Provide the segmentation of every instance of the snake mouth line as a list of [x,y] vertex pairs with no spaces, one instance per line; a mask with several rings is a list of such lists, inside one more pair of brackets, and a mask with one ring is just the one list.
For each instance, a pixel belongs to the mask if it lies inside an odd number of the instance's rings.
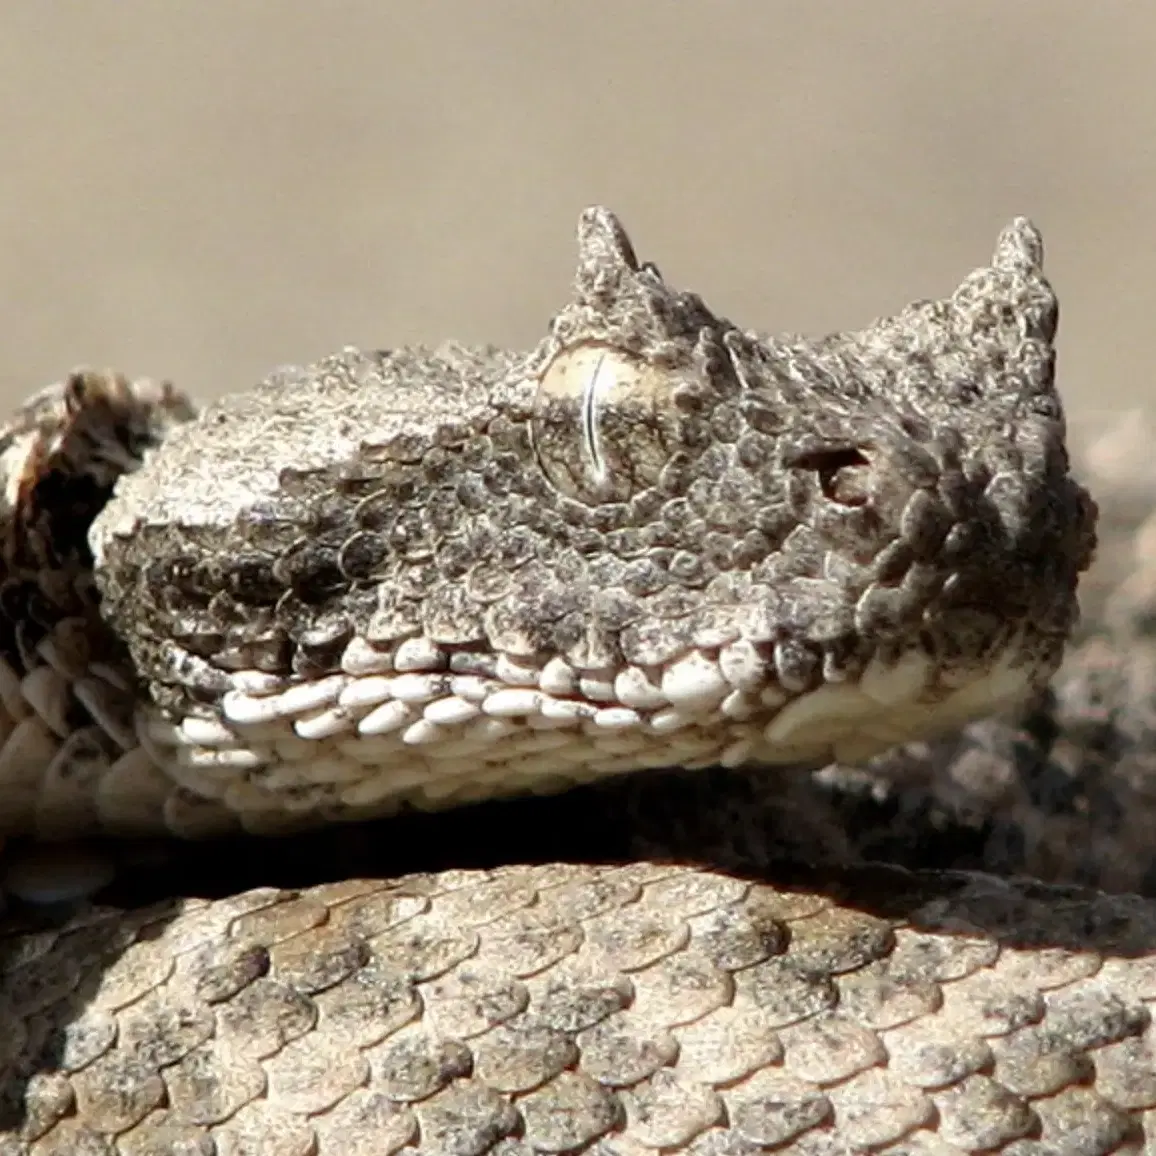
[[766,764],[812,766],[863,761],[892,746],[947,730],[1026,695],[1041,676],[1022,637],[1015,636],[981,668],[944,672],[921,649],[869,661],[859,677],[789,694],[776,681],[743,672],[716,652],[693,651],[645,686],[629,672],[596,684],[565,685],[549,662],[536,669],[505,662],[492,666],[490,676],[451,670],[339,673],[274,691],[269,681],[241,672],[213,710],[175,720],[147,707],[138,716],[138,736],[167,782],[234,815],[249,829],[388,814],[404,806],[439,808],[500,795],[553,792],[602,777],[661,767]]

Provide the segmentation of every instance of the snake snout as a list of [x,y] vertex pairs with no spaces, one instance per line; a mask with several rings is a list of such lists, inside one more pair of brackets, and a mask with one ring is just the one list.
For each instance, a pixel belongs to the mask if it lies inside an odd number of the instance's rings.
[[881,582],[896,579],[915,561],[930,561],[938,552],[953,523],[953,513],[939,491],[944,466],[934,448],[901,433],[884,437],[877,428],[870,436],[808,439],[783,448],[781,462],[791,475],[786,489],[793,512],[811,527],[829,558],[828,566],[870,567]]

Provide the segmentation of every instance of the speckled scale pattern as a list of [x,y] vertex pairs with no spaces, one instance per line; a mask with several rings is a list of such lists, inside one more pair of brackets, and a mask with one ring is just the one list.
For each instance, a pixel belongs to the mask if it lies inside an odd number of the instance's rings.
[[27,1083],[23,1120],[0,1140],[5,1154],[209,1152],[321,1155],[341,1153],[687,1152],[1073,1153],[1140,1152],[1156,1121],[1156,1056],[1150,1006],[1156,995],[1156,917],[1152,903],[963,875],[919,876],[882,868],[847,877],[815,875],[806,887],[783,890],[720,874],[640,863],[617,868],[565,865],[339,882],[300,892],[260,890],[210,904],[197,900],[129,913],[95,911],[65,930],[0,940],[6,1086],[19,1091],[31,1056],[54,1057]]
[[[0,926],[0,1153],[499,1152],[899,1153],[1142,1151],[1152,1129],[1152,902],[973,876],[864,869],[777,873],[761,807],[786,811],[790,787],[710,798],[715,775],[690,773],[688,794],[660,792],[632,854],[703,865],[594,867],[570,862],[345,879],[297,891],[247,890],[216,901],[172,900],[158,907],[5,916]],[[608,213],[585,215],[576,296],[531,355],[456,349],[342,355],[274,376],[251,411],[238,399],[206,417],[268,456],[224,454],[225,465],[250,471],[232,496],[245,504],[263,484],[292,518],[329,517],[331,494],[366,478],[331,461],[361,437],[359,405],[378,407],[381,369],[439,383],[381,435],[381,457],[393,467],[435,466],[483,420],[486,453],[522,421],[542,470],[569,519],[623,559],[639,547],[631,527],[604,521],[636,503],[590,500],[608,486],[648,483],[675,438],[699,444],[704,396],[713,410],[701,457],[670,472],[678,484],[723,484],[718,448],[742,444],[740,417],[771,443],[748,438],[743,470],[784,475],[789,519],[775,589],[810,590],[820,535],[823,580],[842,590],[873,527],[853,521],[862,504],[898,515],[901,546],[886,563],[901,602],[927,578],[906,552],[945,547],[941,512],[960,500],[976,518],[968,558],[991,562],[1010,611],[1034,605],[1047,642],[1071,620],[1071,586],[1090,546],[1092,507],[1067,473],[1062,417],[1050,378],[1055,302],[1041,275],[1039,236],[1022,220],[1003,233],[994,260],[947,301],[916,307],[857,336],[766,342],[739,331],[638,263]],[[170,389],[85,373],[32,401],[0,441],[5,487],[4,614],[12,628],[0,657],[0,818],[9,831],[67,834],[94,828],[211,833],[229,810],[175,782],[144,716],[122,639],[93,613],[88,541],[74,532],[101,506],[114,475],[143,467],[122,491],[202,510],[206,525],[182,524],[182,543],[221,558],[212,518],[237,519],[219,488],[156,481],[185,475],[171,430],[192,412]],[[478,669],[459,670],[420,632],[387,652],[408,701],[427,692],[431,663],[446,661],[455,677],[500,680],[503,708],[536,677],[558,701],[588,700],[613,713],[607,669],[528,664],[520,654],[487,651]],[[742,685],[762,662],[770,696],[799,694],[799,650],[781,637],[767,650],[695,645],[675,689],[720,675]],[[372,644],[319,613],[291,642],[292,702],[325,695],[335,647],[351,666],[373,662]],[[1107,730],[1134,736],[1149,687],[1142,673],[1105,682],[1125,702]],[[238,701],[239,714],[258,706],[285,653],[275,638]],[[733,875],[718,874],[694,823],[712,821],[694,800],[714,803]],[[957,751],[1002,751],[1018,773],[1017,737],[973,727]],[[317,405],[345,382],[359,398],[317,438]],[[944,633],[966,666],[987,626],[963,617]],[[217,628],[205,618],[181,635],[189,687],[207,675],[188,646]],[[595,377],[583,396],[592,430],[566,404],[576,368]],[[1067,706],[1073,743],[1094,709],[1076,690]],[[963,606],[984,591],[979,566],[954,583]],[[671,571],[682,585],[716,540],[700,535],[698,554]],[[225,575],[260,593],[265,572],[239,565]],[[1052,659],[1028,633],[1009,661]],[[734,406],[772,383],[782,406]],[[642,431],[635,460],[622,467],[623,430]],[[833,649],[822,654],[821,679],[848,672]],[[1116,613],[1144,615],[1134,588]],[[191,729],[212,738],[212,703]],[[624,685],[636,699],[651,692],[631,674]],[[939,458],[913,447],[932,432]],[[269,452],[298,437],[289,462]],[[460,705],[429,699],[439,717]],[[117,498],[106,523],[123,525]]]
[[853,761],[931,729],[952,727],[1051,676],[1074,617],[1074,583],[1090,557],[1095,508],[1069,473],[1063,415],[1052,377],[1056,310],[1037,232],[1022,219],[1004,229],[992,260],[943,301],[917,305],[861,331],[814,340],[765,338],[742,330],[638,260],[619,222],[604,209],[582,215],[574,293],[538,347],[526,354],[455,346],[371,352],[348,349],[305,369],[284,369],[253,391],[217,401],[122,481],[90,533],[104,610],[169,727],[150,728],[156,758],[182,787],[261,830],[290,816],[320,822],[386,812],[404,799],[425,807],[665,764]]

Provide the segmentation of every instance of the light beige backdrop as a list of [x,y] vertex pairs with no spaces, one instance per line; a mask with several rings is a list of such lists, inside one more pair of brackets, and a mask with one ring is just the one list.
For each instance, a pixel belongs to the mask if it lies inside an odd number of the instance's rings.
[[941,293],[987,256],[1000,225],[1022,212],[1042,225],[1062,307],[1062,379],[1075,415],[1150,399],[1156,294],[1156,7],[1139,2],[1060,0],[628,0],[115,0],[4,0],[0,24],[1,401],[9,402],[81,362],[170,377],[203,396],[244,387],[281,362],[310,360],[348,342],[375,346],[444,338],[529,344],[567,291],[576,214],[589,202],[606,202],[624,217],[643,255],[743,325],[811,330],[859,324],[917,297]]

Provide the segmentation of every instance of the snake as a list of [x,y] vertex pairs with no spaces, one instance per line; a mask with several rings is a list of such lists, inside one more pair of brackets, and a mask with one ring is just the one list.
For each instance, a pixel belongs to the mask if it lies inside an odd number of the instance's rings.
[[1156,1146],[1156,915],[1143,855],[1151,830],[1152,603],[1144,560],[1154,541],[1144,489],[1099,506],[1076,476],[1054,370],[1058,309],[1035,226],[1019,217],[1000,233],[992,258],[942,300],[917,302],[860,330],[815,338],[744,331],[639,259],[618,218],[600,206],[581,214],[573,294],[530,352],[460,345],[343,351],[201,408],[169,383],[83,369],[27,399],[0,432],[0,824],[10,862],[98,846],[118,871],[98,893],[30,895],[12,868],[0,928],[0,1153],[212,1156],[446,1153],[744,1156],[748,1153],[1110,1153]]

